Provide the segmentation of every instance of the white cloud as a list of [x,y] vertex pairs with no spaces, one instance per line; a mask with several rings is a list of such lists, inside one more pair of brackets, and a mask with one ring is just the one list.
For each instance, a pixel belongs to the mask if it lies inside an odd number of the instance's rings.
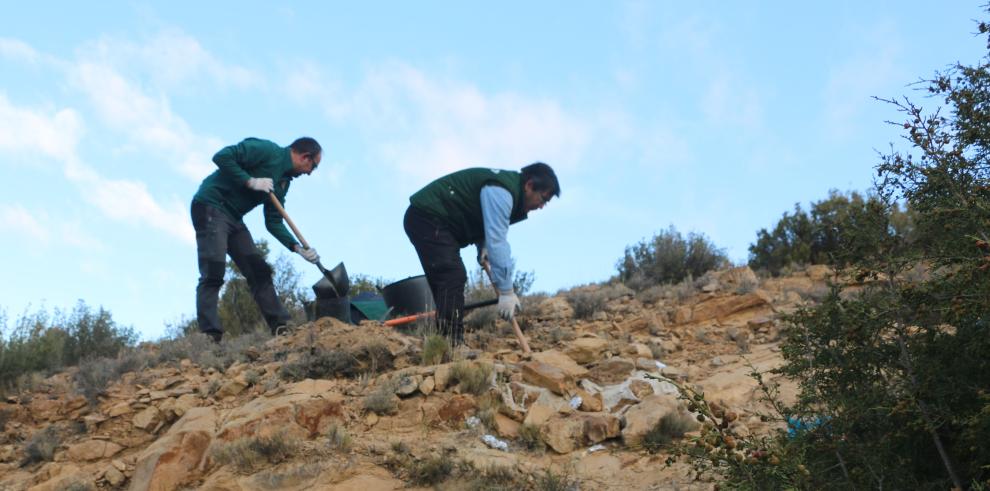
[[0,57],[16,60],[29,63],[37,63],[42,57],[34,48],[20,40],[0,37]]
[[76,162],[68,162],[65,168],[65,176],[79,186],[85,200],[94,205],[109,218],[130,223],[147,225],[165,232],[189,244],[195,243],[195,236],[183,204],[175,201],[166,206],[159,204],[149,192],[145,183],[134,180],[105,178],[86,165]]
[[[90,201],[108,217],[135,223],[145,223],[192,244],[194,237],[183,207],[177,203],[164,208],[156,202],[144,184],[134,180],[117,180],[105,178],[95,170],[82,163],[77,153],[77,147],[81,139],[83,126],[81,119],[73,109],[52,110],[32,110],[12,105],[4,95],[0,93],[0,151],[9,151],[23,153],[36,153],[32,161],[44,166],[47,158],[63,164],[65,176],[80,188],[84,198]],[[25,214],[8,212],[10,223],[36,230]]]
[[49,229],[41,223],[46,219],[40,219],[20,205],[0,205],[0,230],[4,231],[8,237],[12,236],[23,235],[35,242],[47,243],[51,235]]
[[220,145],[216,139],[200,137],[194,134],[185,121],[174,113],[164,95],[154,97],[146,93],[114,67],[106,64],[82,60],[72,65],[70,79],[93,103],[100,117],[115,130],[122,132],[128,137],[132,145],[146,151],[150,148],[165,156],[179,173],[192,181],[198,181],[214,170],[209,158]]
[[371,70],[353,96],[341,103],[339,97],[324,93],[328,112],[356,125],[366,134],[388,135],[377,148],[385,162],[390,162],[400,171],[424,180],[470,165],[516,168],[541,159],[556,168],[574,167],[581,158],[592,131],[592,125],[562,109],[556,101],[526,97],[512,93],[486,94],[470,83],[434,78],[416,68],[400,63],[387,63]]
[[[78,113],[71,108],[58,110],[51,109],[33,110],[17,107],[10,102],[5,94],[0,93],[0,150],[36,153],[63,161],[75,157],[76,147],[83,133],[83,123]],[[38,165],[43,165],[44,161],[38,157],[29,160]]]

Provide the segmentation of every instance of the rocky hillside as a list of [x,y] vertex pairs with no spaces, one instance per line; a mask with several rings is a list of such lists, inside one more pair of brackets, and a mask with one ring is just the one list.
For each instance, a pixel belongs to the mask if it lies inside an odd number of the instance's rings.
[[[770,369],[781,363],[777,316],[817,297],[824,290],[825,268],[815,267],[789,277],[760,281],[747,267],[721,271],[689,284],[635,293],[622,286],[583,287],[554,297],[531,301],[521,319],[534,354],[523,359],[509,328],[468,334],[468,343],[481,353],[476,359],[426,365],[422,336],[370,323],[352,327],[328,318],[301,326],[288,336],[270,339],[243,337],[213,349],[199,336],[188,337],[187,357],[169,357],[177,348],[163,343],[141,347],[148,367],[124,373],[89,398],[79,395],[79,375],[70,371],[39,382],[34,392],[9,396],[0,403],[0,490],[128,489],[137,490],[207,489],[214,490],[322,489],[367,491],[397,489],[711,489],[712,476],[695,474],[691,465],[655,449],[657,423],[664,419],[669,439],[697,430],[693,415],[687,412],[673,381],[704,390],[707,398],[738,413],[730,431],[742,435],[769,431],[759,414],[766,411],[749,371]],[[793,397],[793,386],[783,385],[784,397]]]

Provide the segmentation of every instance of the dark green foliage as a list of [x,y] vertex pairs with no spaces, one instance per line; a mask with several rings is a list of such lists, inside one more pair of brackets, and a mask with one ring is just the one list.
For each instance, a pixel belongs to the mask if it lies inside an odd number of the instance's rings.
[[[990,66],[985,59],[975,67],[957,65],[921,84],[942,108],[925,111],[907,99],[886,101],[902,112],[906,140],[912,144],[912,153],[895,152],[883,156],[877,168],[876,211],[866,225],[846,228],[837,246],[866,288],[852,293],[835,286],[818,306],[800,310],[789,317],[782,348],[785,361],[779,372],[800,381],[799,402],[781,413],[811,424],[790,438],[781,436],[771,446],[779,451],[782,468],[807,470],[801,486],[812,489],[945,489],[983,486],[990,478],[990,282],[990,98]],[[911,234],[892,233],[899,200],[912,210]],[[746,487],[749,477],[738,468],[726,475],[732,486]],[[920,265],[928,270],[922,278],[911,273]],[[979,31],[985,35],[990,28],[981,22]],[[874,247],[855,248],[872,240]]]
[[667,230],[661,231],[651,239],[642,241],[635,245],[627,247],[623,258],[617,265],[620,280],[628,286],[636,290],[642,290],[658,284],[679,282],[689,277],[698,278],[708,271],[727,265],[728,261],[723,249],[718,248],[703,234],[691,233],[685,238],[671,225]]
[[5,317],[0,317],[0,384],[0,390],[12,389],[19,378],[33,372],[50,373],[65,367],[78,365],[82,358],[116,357],[123,349],[136,344],[137,336],[131,327],[117,325],[108,310],[100,308],[95,311],[80,300],[71,312],[64,312],[56,308],[52,314],[42,309],[33,314],[21,316],[12,330],[8,331]]
[[359,274],[349,277],[350,285],[348,295],[353,297],[361,293],[369,292],[377,294],[378,292],[392,282],[380,277],[376,278],[362,274]]
[[785,213],[772,230],[761,229],[757,234],[757,241],[750,246],[749,267],[776,275],[785,268],[794,264],[826,264],[842,267],[877,254],[880,248],[894,240],[909,241],[913,235],[911,214],[901,211],[897,203],[887,204],[876,196],[864,197],[856,192],[844,194],[832,189],[827,199],[812,203],[810,215],[797,204],[792,214]]

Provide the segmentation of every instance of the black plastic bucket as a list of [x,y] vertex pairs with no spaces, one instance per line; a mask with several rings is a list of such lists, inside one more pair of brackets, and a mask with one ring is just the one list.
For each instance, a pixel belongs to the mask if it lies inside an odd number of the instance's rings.
[[390,308],[392,315],[402,316],[416,314],[435,310],[433,297],[425,275],[411,277],[385,286],[381,292],[386,306]]
[[313,321],[325,317],[332,317],[346,323],[352,323],[350,297],[346,296],[337,298],[318,298],[306,306],[307,316],[308,320]]

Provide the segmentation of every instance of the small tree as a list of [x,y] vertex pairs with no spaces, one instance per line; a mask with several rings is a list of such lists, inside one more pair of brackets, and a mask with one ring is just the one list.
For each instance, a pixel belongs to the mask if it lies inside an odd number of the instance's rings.
[[728,259],[723,250],[717,247],[703,234],[691,233],[685,238],[671,225],[667,230],[661,231],[649,240],[644,240],[635,245],[626,248],[624,257],[617,264],[620,280],[634,289],[641,290],[657,284],[680,282],[689,276],[697,278],[709,271],[728,264]]
[[[920,84],[941,108],[926,111],[906,98],[884,100],[902,113],[905,120],[893,123],[903,127],[914,153],[892,151],[881,158],[876,186],[877,205],[863,209],[856,226],[846,227],[838,246],[866,286],[851,293],[837,285],[819,306],[801,310],[789,318],[782,350],[786,362],[779,371],[800,382],[799,402],[788,410],[793,421],[808,423],[791,438],[781,437],[777,441],[784,454],[799,455],[810,474],[810,489],[908,489],[985,488],[990,471],[990,289],[990,58],[974,66],[957,65]],[[904,201],[913,214],[911,237],[893,232],[896,202]],[[920,280],[908,273],[922,263],[930,273]],[[988,34],[990,26],[980,23],[980,33]],[[856,245],[871,242],[872,246],[856,250]]]

